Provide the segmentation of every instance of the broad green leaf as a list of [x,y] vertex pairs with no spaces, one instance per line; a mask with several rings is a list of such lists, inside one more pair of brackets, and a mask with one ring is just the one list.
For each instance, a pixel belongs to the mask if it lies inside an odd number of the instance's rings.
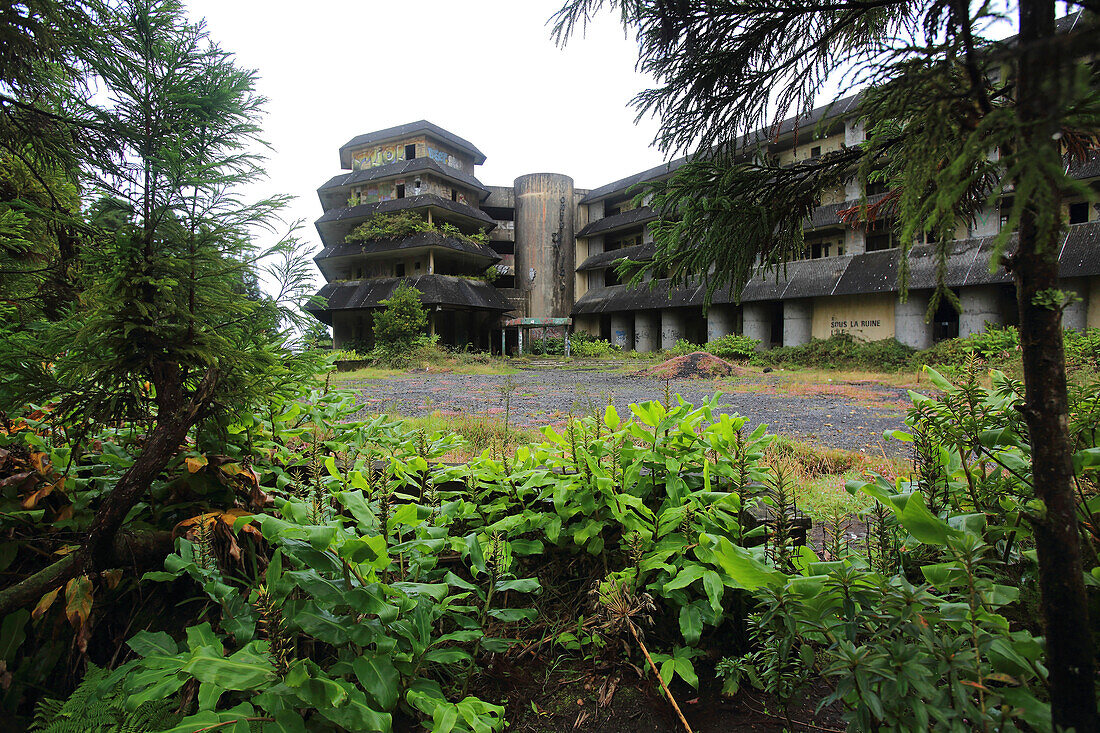
[[356,678],[371,700],[381,711],[391,711],[396,706],[401,690],[400,676],[389,657],[385,655],[368,655],[361,656],[353,661],[352,665]]

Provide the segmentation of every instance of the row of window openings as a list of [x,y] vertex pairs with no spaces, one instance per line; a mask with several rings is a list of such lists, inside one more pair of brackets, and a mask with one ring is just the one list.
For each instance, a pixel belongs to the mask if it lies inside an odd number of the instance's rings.
[[[366,269],[362,267],[357,267],[347,271],[348,279],[359,280],[366,278]],[[395,277],[402,277],[406,276],[407,270],[405,263],[395,263],[393,272]],[[413,274],[421,274],[422,266],[422,261],[415,261],[413,264]]]
[[[406,185],[402,183],[396,185],[395,199],[402,199],[406,198]],[[420,195],[422,187],[422,182],[418,179],[414,183],[413,195]],[[450,194],[451,200],[457,202],[458,200],[458,190],[454,188],[450,188]]]

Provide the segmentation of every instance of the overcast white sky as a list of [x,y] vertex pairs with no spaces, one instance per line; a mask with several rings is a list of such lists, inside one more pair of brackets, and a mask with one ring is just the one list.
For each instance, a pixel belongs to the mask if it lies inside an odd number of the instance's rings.
[[255,193],[285,192],[297,197],[288,217],[306,219],[305,237],[319,248],[314,222],[322,213],[315,189],[340,171],[337,149],[355,135],[424,118],[473,142],[488,158],[476,175],[487,185],[509,185],[519,175],[535,172],[568,173],[580,188],[593,188],[661,163],[664,159],[650,144],[657,126],[650,120],[636,126],[628,101],[648,83],[634,71],[636,48],[610,13],[562,50],[553,45],[547,21],[563,0],[380,0],[299,2],[240,0],[187,0],[193,18],[205,17],[212,38],[237,55],[240,64],[260,71],[259,89],[269,100],[264,128],[272,150],[267,166],[271,179]]

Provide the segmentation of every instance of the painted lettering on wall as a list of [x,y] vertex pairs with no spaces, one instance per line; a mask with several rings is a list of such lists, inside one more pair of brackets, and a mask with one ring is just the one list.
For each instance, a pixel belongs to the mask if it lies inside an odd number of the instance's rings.
[[404,147],[400,144],[395,145],[381,146],[371,149],[362,150],[353,154],[352,168],[356,170],[389,164],[404,159]]
[[849,329],[862,328],[880,328],[882,324],[880,319],[865,319],[853,318],[849,320],[840,320],[833,318],[830,322],[830,328],[834,334],[848,331]]
[[463,167],[462,162],[454,156],[443,151],[428,147],[428,158],[438,163],[461,170]]

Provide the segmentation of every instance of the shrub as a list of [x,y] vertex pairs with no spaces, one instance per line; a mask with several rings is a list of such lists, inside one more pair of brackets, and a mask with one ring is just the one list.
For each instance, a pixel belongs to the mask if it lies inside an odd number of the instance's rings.
[[576,343],[572,344],[572,355],[577,358],[604,358],[621,353],[621,347],[611,344],[609,341],[600,339],[587,339]]
[[375,342],[377,346],[384,349],[407,348],[423,333],[427,325],[427,314],[420,300],[420,292],[403,281],[398,286],[389,299],[381,301],[385,309],[374,314],[373,323]]
[[1100,371],[1100,329],[1092,328],[1083,332],[1065,331],[1065,351],[1067,364],[1073,367],[1085,367]]
[[677,340],[676,345],[667,351],[672,356],[683,356],[704,349],[701,345],[695,344],[685,339],[682,338]]
[[718,339],[708,342],[704,347],[707,352],[717,357],[725,359],[740,358],[750,358],[755,352],[761,341],[739,334],[729,334]]
[[813,339],[809,343],[797,346],[778,347],[751,355],[751,363],[762,366],[792,366],[826,368],[869,368],[895,370],[911,365],[914,350],[892,338],[870,342],[861,341],[849,334],[834,334],[829,339]]
[[397,239],[423,232],[438,232],[444,236],[456,238],[482,245],[488,245],[488,235],[482,230],[470,235],[464,234],[455,225],[448,223],[437,224],[430,223],[414,211],[402,211],[394,213],[376,214],[352,230],[346,237],[346,242],[362,242]]

